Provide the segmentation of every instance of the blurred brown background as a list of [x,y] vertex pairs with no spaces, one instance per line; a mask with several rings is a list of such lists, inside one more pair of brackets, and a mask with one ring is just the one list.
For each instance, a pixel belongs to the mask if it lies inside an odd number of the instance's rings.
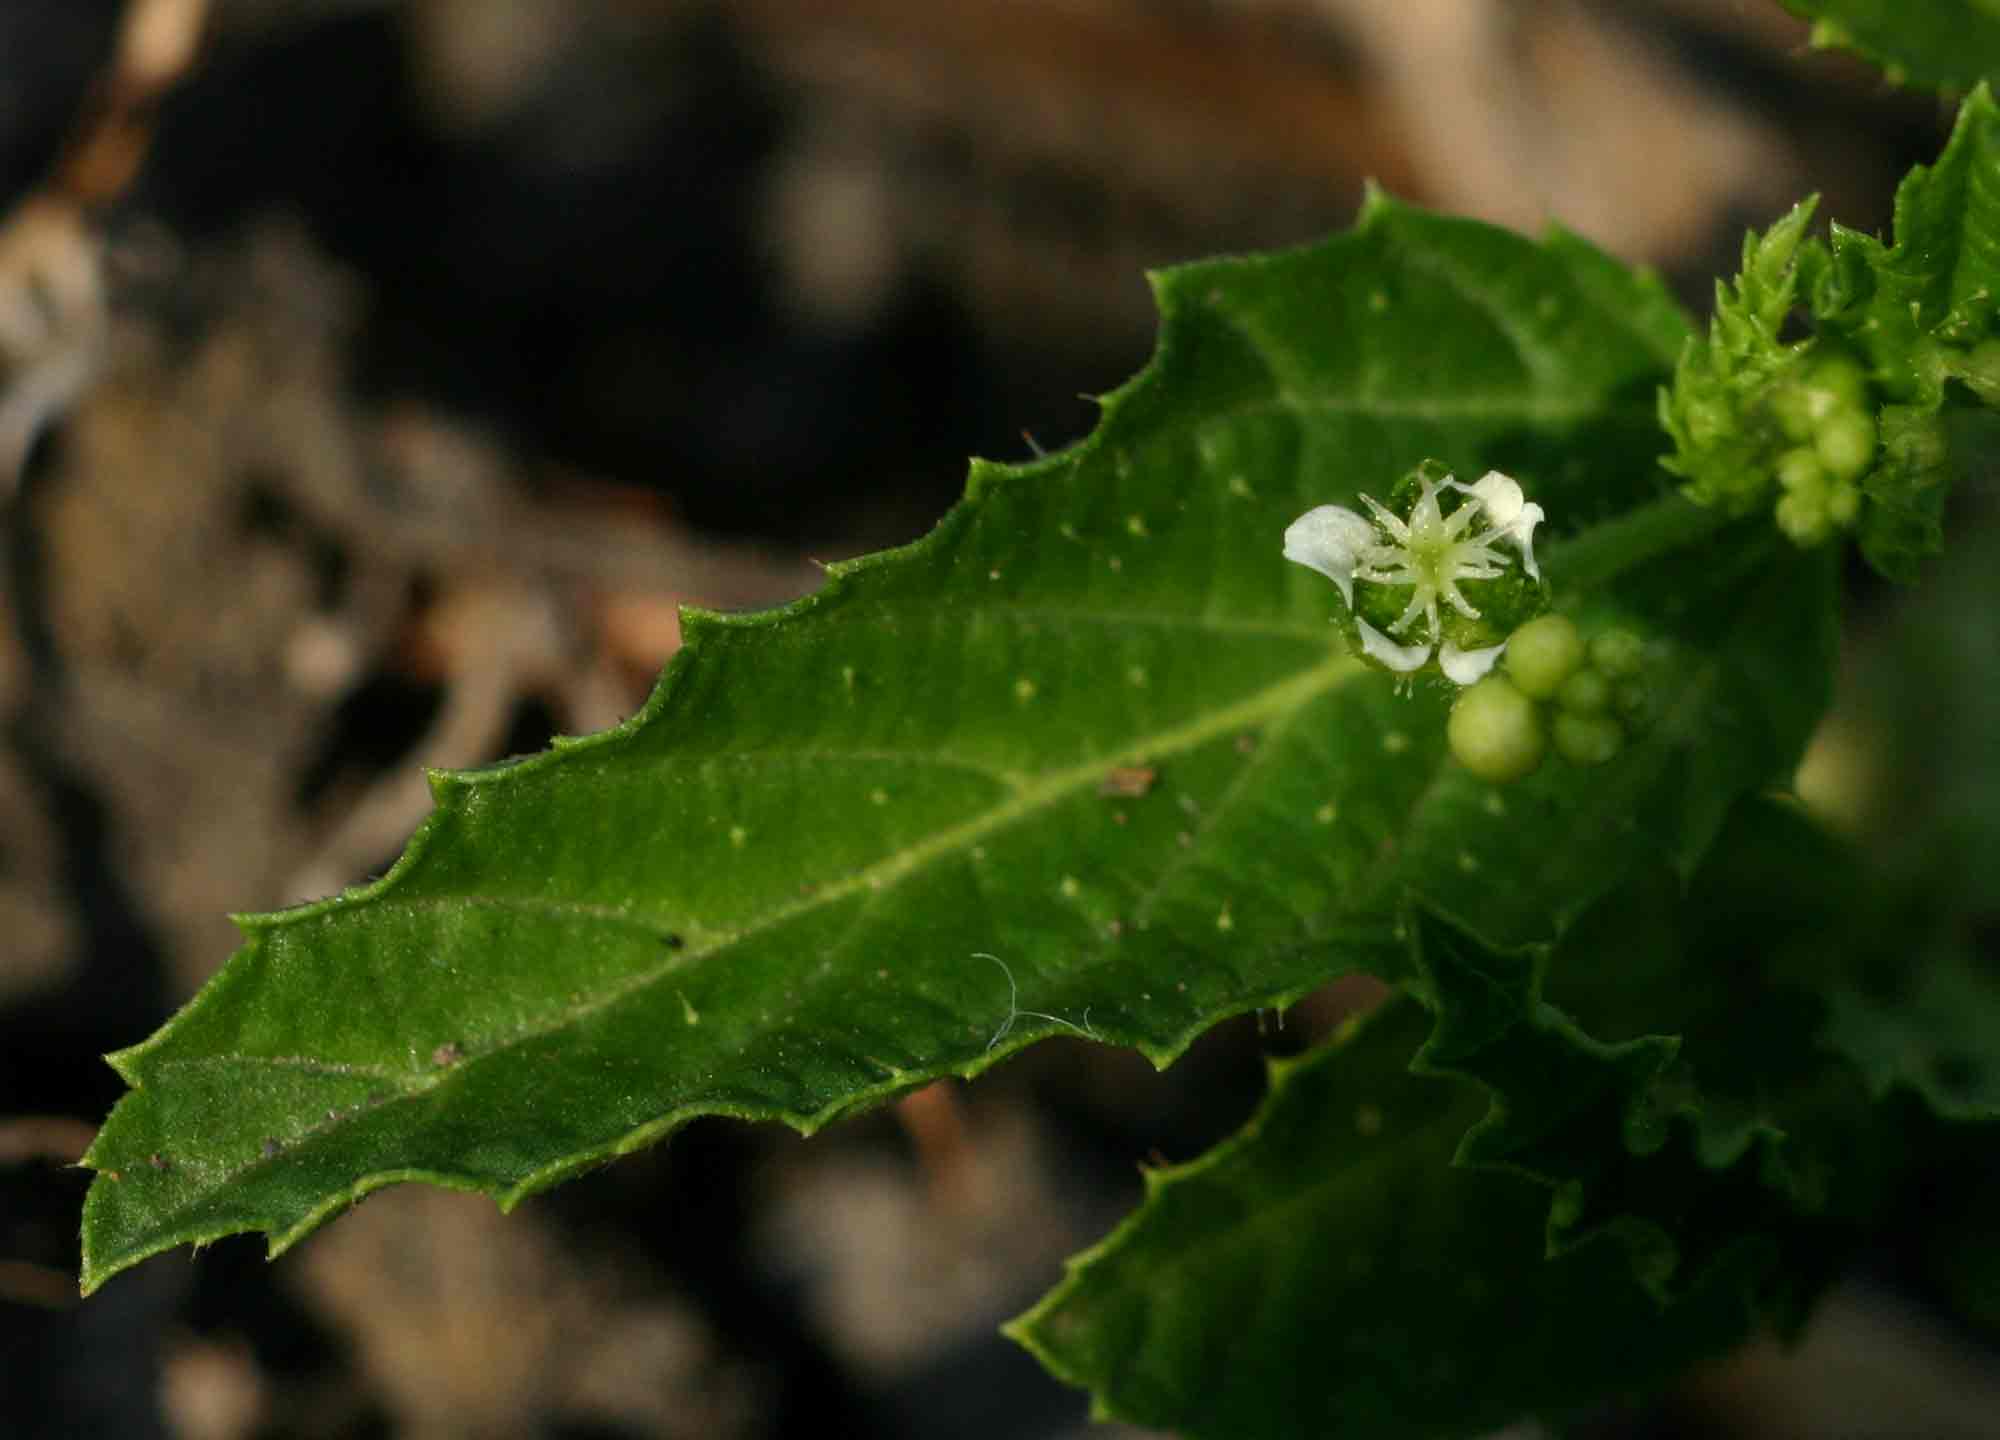
[[[12,0],[0,8],[0,500],[6,507],[0,671],[0,1433],[236,1440],[253,1436],[1061,1436],[1081,1429],[1083,1406],[992,1333],[1136,1198],[1135,1160],[1193,1155],[1255,1103],[1259,1052],[1304,1044],[1313,1019],[1228,1026],[1165,1077],[1126,1057],[1051,1044],[971,1092],[940,1090],[815,1142],[713,1124],[500,1219],[486,1201],[411,1189],[385,1193],[274,1268],[248,1240],[157,1260],[75,1306],[76,1157],[118,1088],[97,1054],[139,1040],[228,956],[227,914],[320,895],[381,869],[426,809],[420,766],[472,764],[612,723],[635,705],[678,639],[676,605],[762,606],[813,587],[813,563],[917,536],[952,502],[969,452],[1011,458],[1073,439],[1151,345],[1146,266],[1310,239],[1348,222],[1368,176],[1419,202],[1533,230],[1553,218],[1666,275],[1696,308],[1742,238],[1810,189],[1845,223],[1881,227],[1895,178],[1938,146],[1948,112],[1801,45],[1803,27],[1763,0]],[[1832,1363],[1750,1356],[1648,1409],[1594,1421],[1600,1434],[1994,1434],[1991,1382],[1921,1308],[1872,1290],[1834,1307]],[[1907,1430],[1853,1428],[1874,1386],[1853,1357],[1884,1357]]]

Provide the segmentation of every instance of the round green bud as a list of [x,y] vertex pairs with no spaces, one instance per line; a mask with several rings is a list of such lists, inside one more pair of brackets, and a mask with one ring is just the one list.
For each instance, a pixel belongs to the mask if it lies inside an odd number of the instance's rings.
[[1629,631],[1614,628],[1602,631],[1593,637],[1588,647],[1591,664],[1608,677],[1615,679],[1636,676],[1643,668],[1645,657],[1644,641]]
[[1805,386],[1798,384],[1781,384],[1770,394],[1769,410],[1784,437],[1796,443],[1810,442],[1814,425],[1810,394]]
[[1649,726],[1654,716],[1654,692],[1644,679],[1631,679],[1618,684],[1613,691],[1613,703],[1619,715],[1634,729],[1642,730]]
[[1549,699],[1581,664],[1584,656],[1584,645],[1575,625],[1565,616],[1550,614],[1534,620],[1516,630],[1509,639],[1504,663],[1514,685],[1524,694],[1534,699]]
[[1850,356],[1836,351],[1818,357],[1807,370],[1804,383],[1809,395],[1808,405],[1817,421],[1840,409],[1862,409],[1867,399],[1867,376],[1861,365]]
[[1618,724],[1608,716],[1561,711],[1556,717],[1553,726],[1554,743],[1559,753],[1572,764],[1585,767],[1601,765],[1615,757],[1623,747],[1623,733]]
[[1562,709],[1578,713],[1596,713],[1605,710],[1612,701],[1612,683],[1603,672],[1593,668],[1585,668],[1577,671],[1564,682],[1557,694],[1557,702]]
[[1788,494],[1780,498],[1775,508],[1775,520],[1781,531],[1796,544],[1802,547],[1814,546],[1825,540],[1832,531],[1825,502],[1821,497],[1796,494]]
[[1778,482],[1786,492],[1807,495],[1820,495],[1825,489],[1828,482],[1824,467],[1812,449],[1801,447],[1789,450],[1780,455],[1775,466]]
[[1546,738],[1534,703],[1503,676],[1490,676],[1465,690],[1454,705],[1448,720],[1447,735],[1452,754],[1472,775],[1497,784],[1510,783],[1536,770],[1545,754]]
[[1853,526],[1858,515],[1861,502],[1861,493],[1857,486],[1850,482],[1842,482],[1831,488],[1826,499],[1826,513],[1833,524],[1846,528]]
[[1836,480],[1855,480],[1872,466],[1877,446],[1877,433],[1874,419],[1863,410],[1840,409],[1824,418],[1814,432],[1814,451],[1830,476]]

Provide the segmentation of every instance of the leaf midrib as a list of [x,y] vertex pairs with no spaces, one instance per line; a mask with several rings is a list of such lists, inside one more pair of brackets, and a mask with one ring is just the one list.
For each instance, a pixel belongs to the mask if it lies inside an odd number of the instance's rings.
[[[966,849],[995,832],[1099,784],[1108,770],[1145,761],[1164,759],[1264,721],[1291,714],[1346,681],[1368,672],[1361,660],[1336,653],[1323,662],[1228,707],[1210,711],[1194,721],[1130,742],[1116,751],[1029,780],[983,812],[885,856],[840,881],[820,887],[812,895],[777,905],[749,924],[716,933],[710,942],[692,942],[661,965],[610,986],[583,1004],[558,1010],[556,1024],[523,1028],[494,1049],[536,1038],[592,1015],[626,995],[648,987],[708,957],[781,926],[799,916],[866,892],[882,892],[935,860]],[[492,1051],[469,1054],[469,1062]],[[439,904],[456,897],[438,897]]]
[[[666,962],[611,984],[581,1003],[563,1006],[465,1055],[447,1068],[389,1079],[397,1092],[364,1112],[374,1116],[385,1106],[422,1098],[485,1062],[572,1026],[713,956],[810,911],[860,894],[883,891],[934,861],[970,847],[983,838],[1100,782],[1106,770],[1141,760],[1166,758],[1259,723],[1289,716],[1368,670],[1361,660],[1336,653],[1324,661],[1231,705],[1179,726],[1132,741],[1118,751],[1044,775],[983,812],[887,856],[842,881],[770,911],[755,922],[677,951]],[[441,909],[484,901],[489,896],[382,896],[374,904],[415,909]],[[569,915],[579,908],[574,902],[538,897],[506,897],[510,909]],[[239,1167],[204,1167],[223,1186],[272,1162],[261,1156]],[[623,920],[665,937],[669,930],[630,915]],[[338,1127],[323,1122],[301,1139],[321,1139]],[[179,1063],[165,1058],[163,1068]]]

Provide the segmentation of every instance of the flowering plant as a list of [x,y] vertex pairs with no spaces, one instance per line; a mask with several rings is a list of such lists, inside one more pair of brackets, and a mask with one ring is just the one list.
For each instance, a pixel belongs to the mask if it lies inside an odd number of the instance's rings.
[[[503,767],[432,776],[437,808],[388,875],[341,897],[241,921],[243,948],[159,1034],[109,1058],[130,1086],[86,1157],[85,1288],[172,1246],[258,1229],[278,1254],[376,1187],[415,1180],[519,1199],[707,1116],[778,1120],[804,1132],[1056,1036],[1133,1048],[1164,1066],[1210,1026],[1366,974],[1383,1001],[1304,1057],[1274,1063],[1266,1106],[1240,1135],[1184,1166],[1147,1172],[1145,1203],[1008,1330],[1059,1376],[1091,1389],[1096,1412],[1205,1437],[1458,1437],[1642,1387],[1762,1330],[1788,1334],[1894,1203],[2000,1117],[2000,976],[1977,945],[2000,845],[1995,747],[1968,743],[1863,797],[1904,811],[1896,850],[1857,844],[1784,799],[1834,691],[1840,539],[1899,576],[1941,549],[1949,487],[1991,463],[2000,268],[2000,109],[1975,91],[1939,163],[1905,182],[1893,243],[1840,230],[1810,239],[1802,211],[1752,241],[1704,340],[1659,283],[1559,231],[1539,242],[1370,196],[1354,230],[1298,252],[1185,266],[1159,276],[1160,349],[1082,444],[1017,467],[975,463],[964,502],[916,545],[832,567],[822,592],[765,615],[685,614],[683,648],[630,722]],[[1936,652],[1965,715],[2000,696],[2000,666],[1960,623]],[[1924,616],[1985,613],[1962,596]]]

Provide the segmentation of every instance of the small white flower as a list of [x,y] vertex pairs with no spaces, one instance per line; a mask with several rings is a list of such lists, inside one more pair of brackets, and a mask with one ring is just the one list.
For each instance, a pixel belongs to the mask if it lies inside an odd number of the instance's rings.
[[[1359,497],[1373,518],[1336,504],[1316,507],[1289,526],[1285,534],[1284,557],[1332,578],[1352,614],[1355,582],[1410,587],[1409,603],[1385,633],[1355,615],[1362,652],[1396,673],[1409,676],[1429,662],[1434,652],[1445,675],[1459,685],[1470,685],[1492,670],[1506,644],[1466,651],[1440,637],[1441,605],[1471,620],[1481,616],[1459,588],[1462,581],[1498,579],[1512,563],[1494,542],[1510,543],[1519,550],[1526,573],[1540,580],[1532,549],[1533,530],[1544,518],[1541,506],[1526,501],[1519,483],[1495,470],[1468,486],[1448,477],[1440,483],[1422,479],[1419,497],[1405,520],[1365,493]],[[1439,489],[1455,490],[1470,497],[1447,517],[1438,502]],[[1409,636],[1421,620],[1423,626],[1414,643]]]

